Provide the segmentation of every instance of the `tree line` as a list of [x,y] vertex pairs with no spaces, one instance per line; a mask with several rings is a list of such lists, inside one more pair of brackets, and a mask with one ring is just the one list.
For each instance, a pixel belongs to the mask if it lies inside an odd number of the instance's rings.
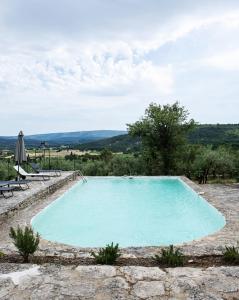
[[[110,176],[137,175],[184,175],[201,183],[207,183],[209,179],[218,180],[225,178],[238,180],[239,176],[239,150],[226,144],[217,147],[209,145],[197,144],[193,144],[189,143],[187,136],[193,131],[197,124],[194,120],[189,118],[189,112],[177,102],[171,105],[160,105],[155,103],[151,103],[140,120],[132,124],[128,124],[128,131],[130,136],[138,141],[141,140],[141,147],[130,153],[113,153],[108,149],[103,149],[99,155],[86,154],[84,155],[76,155],[71,153],[62,159],[56,158],[52,158],[50,162],[46,160],[39,161],[43,168],[61,169],[64,170],[75,170],[79,169],[87,176]],[[15,176],[12,166],[14,162],[1,160],[0,163],[0,180],[9,179]],[[24,166],[28,169],[29,165]]]

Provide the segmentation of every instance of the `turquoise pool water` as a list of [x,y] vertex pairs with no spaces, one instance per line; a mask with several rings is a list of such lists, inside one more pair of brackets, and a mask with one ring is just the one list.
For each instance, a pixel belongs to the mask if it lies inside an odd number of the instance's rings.
[[117,177],[96,178],[89,178],[87,183],[79,182],[70,189],[63,195],[44,209],[32,219],[32,227],[45,239],[81,247],[100,247],[112,242],[119,243],[120,247],[139,246],[151,246],[177,244],[199,238],[216,232],[225,225],[225,219],[216,209],[178,178],[169,178],[141,177],[132,179]]

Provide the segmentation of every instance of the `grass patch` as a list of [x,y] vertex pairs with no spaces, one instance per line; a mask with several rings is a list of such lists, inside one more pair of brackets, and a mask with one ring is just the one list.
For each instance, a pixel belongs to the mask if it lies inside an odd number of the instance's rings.
[[161,250],[161,255],[155,255],[153,258],[157,263],[165,265],[169,267],[174,267],[183,266],[184,264],[184,257],[182,253],[181,253],[179,249],[175,249],[173,245],[170,245],[168,248],[164,249]]
[[100,264],[111,265],[115,264],[116,260],[122,255],[119,252],[119,246],[118,244],[114,245],[112,242],[110,246],[108,243],[105,248],[101,248],[98,253],[92,252],[91,251],[91,255],[95,258],[96,263]]
[[237,247],[231,246],[233,247],[225,247],[225,251],[223,253],[223,257],[226,262],[233,263],[239,263],[239,251]]

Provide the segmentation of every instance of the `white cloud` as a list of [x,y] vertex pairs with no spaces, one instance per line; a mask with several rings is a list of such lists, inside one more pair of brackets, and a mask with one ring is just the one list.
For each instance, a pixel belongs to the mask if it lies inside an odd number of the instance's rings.
[[[167,1],[151,0],[147,1],[133,0],[100,1],[90,0],[86,3],[69,0],[52,1],[10,0],[3,0],[0,4],[0,103],[3,111],[9,115],[5,119],[6,123],[10,115],[15,116],[24,113],[34,118],[31,129],[39,132],[40,125],[35,122],[43,115],[54,121],[55,128],[49,128],[50,131],[64,130],[64,126],[70,130],[79,129],[75,123],[80,115],[82,129],[95,127],[108,128],[113,126],[123,128],[125,123],[142,114],[150,101],[172,102],[178,99],[186,102],[190,108],[199,107],[195,104],[203,97],[207,102],[209,95],[198,89],[197,82],[201,81],[206,86],[214,87],[215,94],[225,95],[225,101],[231,101],[215,82],[215,76],[207,76],[212,70],[235,71],[239,70],[239,43],[236,38],[239,33],[239,6],[237,1],[217,1],[217,6],[206,1]],[[216,110],[211,111],[211,122],[216,119]],[[229,81],[227,89],[237,92],[235,86],[231,87]],[[24,2],[24,11],[18,9]],[[229,112],[224,120],[230,120]],[[15,130],[14,124],[10,124],[11,130]],[[46,126],[53,126],[49,120]],[[149,56],[154,51],[154,58]],[[8,131],[8,125],[6,127],[3,132]],[[63,124],[61,119],[68,120]],[[190,86],[190,95],[187,94]]]
[[120,42],[119,44],[105,45],[95,45],[95,47],[79,47],[71,49],[62,47],[52,49],[43,53],[34,53],[30,56],[27,54],[19,54],[5,55],[0,57],[0,83],[7,89],[18,92],[36,92],[43,89],[58,94],[63,92],[72,94],[83,93],[98,94],[99,96],[110,95],[110,89],[113,94],[123,95],[127,92],[136,94],[140,91],[135,89],[136,87],[142,91],[152,91],[150,93],[169,94],[172,88],[173,81],[171,67],[169,66],[154,66],[151,61],[146,61],[142,58],[140,61],[136,62],[134,58],[134,52],[126,43]]
[[221,69],[227,71],[239,71],[239,49],[236,49],[236,50],[225,52],[209,57],[201,61],[206,65],[214,68]]

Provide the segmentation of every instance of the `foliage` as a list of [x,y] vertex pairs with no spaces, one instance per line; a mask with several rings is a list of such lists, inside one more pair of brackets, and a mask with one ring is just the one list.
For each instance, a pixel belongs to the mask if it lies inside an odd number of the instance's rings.
[[25,263],[29,261],[29,255],[34,253],[38,248],[40,237],[38,233],[36,234],[35,235],[31,227],[25,226],[24,230],[19,227],[15,230],[12,226],[10,229],[10,233],[9,235],[13,240],[14,244],[23,258]]
[[75,154],[74,155],[72,151],[70,154],[65,156],[66,161],[67,160],[72,160],[70,161],[77,159],[78,156]]
[[231,247],[225,247],[225,251],[223,252],[223,256],[225,261],[231,263],[239,263],[239,252],[238,248],[237,248],[233,246]]
[[[194,130],[190,131],[187,135],[187,139],[190,145],[196,145],[200,145],[199,144],[204,146],[209,145],[213,145],[213,149],[221,145],[225,145],[233,147],[235,149],[239,149],[239,124],[218,124],[214,125],[210,124],[197,124]],[[114,152],[118,152],[129,153],[140,151],[141,147],[141,141],[139,137],[133,137],[127,134],[125,134],[109,138],[103,139],[86,143],[80,144],[77,148],[81,150],[101,150],[106,148]]]
[[216,179],[216,175],[219,174],[223,176],[224,177],[226,173],[232,175],[234,172],[234,157],[233,153],[231,153],[230,149],[228,149],[224,147],[219,147],[219,148],[215,150],[211,149],[213,148],[209,146],[207,147],[202,149],[202,150],[195,158],[195,160],[192,167],[194,169],[196,176],[198,179],[199,183],[207,183],[208,179],[208,177],[211,173]]
[[157,255],[154,256],[154,260],[156,260],[156,262],[167,265],[168,267],[172,267],[183,266],[184,262],[184,258],[183,254],[178,250],[180,249],[174,249],[173,245],[171,245],[166,249],[162,249],[161,254],[161,256]]
[[119,252],[119,246],[117,243],[114,247],[113,241],[110,246],[108,243],[105,248],[101,248],[97,254],[94,252],[91,253],[91,254],[95,259],[98,264],[104,264],[111,265],[115,264],[116,260],[122,255]]
[[100,154],[100,159],[102,159],[102,160],[107,162],[111,160],[113,156],[112,152],[111,151],[107,149],[103,149]]
[[166,175],[175,171],[176,167],[176,161],[180,155],[180,151],[186,143],[186,133],[194,127],[195,123],[192,119],[188,121],[188,112],[185,108],[180,106],[178,102],[171,105],[163,105],[163,106],[151,103],[149,107],[145,112],[145,116],[139,121],[133,124],[129,124],[128,127],[130,135],[140,137],[142,140],[144,151],[148,160],[150,160],[154,165],[159,159],[162,165],[162,173]]
[[16,178],[16,174],[13,168],[14,164],[14,162],[10,160],[5,159],[1,159],[3,160],[0,160],[0,180],[9,180],[14,178],[15,176]]
[[123,135],[116,136],[114,137],[91,142],[82,144],[76,147],[81,150],[98,150],[100,151],[107,148],[108,149],[113,152],[122,152],[126,153],[138,151],[140,150],[140,144],[141,146],[140,139],[137,137],[133,137],[127,134],[123,134]]
[[5,255],[1,250],[0,253],[0,258],[4,257]]
[[195,130],[189,133],[188,139],[190,143],[197,144],[208,145],[212,145],[215,147],[222,145],[233,146],[231,147],[239,149],[239,124],[214,124],[216,125],[208,124],[204,124],[202,125],[198,125]]
[[203,151],[202,147],[198,145],[194,145],[186,144],[182,152],[181,158],[177,163],[177,172],[176,170],[177,175],[184,175],[191,179],[195,177],[195,172],[199,171],[197,170],[195,170],[194,167],[194,163],[196,158],[200,155],[201,151]]

